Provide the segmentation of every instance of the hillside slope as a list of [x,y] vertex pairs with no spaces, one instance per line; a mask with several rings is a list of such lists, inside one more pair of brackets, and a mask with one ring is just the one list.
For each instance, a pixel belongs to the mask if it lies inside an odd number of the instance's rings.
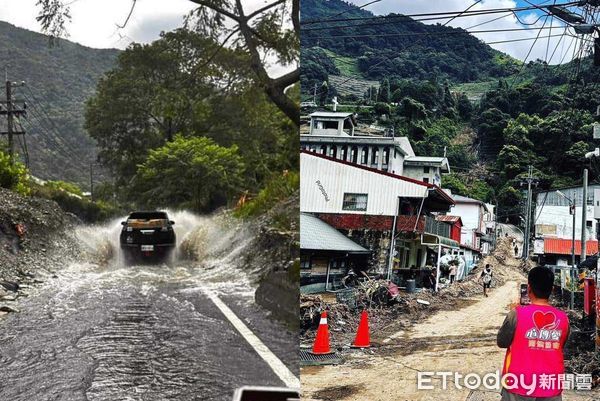
[[[329,58],[321,65],[334,64],[341,72],[348,71],[350,75],[360,75],[360,78],[379,80],[384,77],[393,75],[398,77],[416,79],[448,79],[453,82],[470,82],[509,76],[517,70],[519,62],[487,45],[464,30],[440,25],[428,25],[399,14],[391,14],[383,18],[373,19],[374,15],[370,12],[339,0],[305,0],[301,2],[303,59],[315,58],[314,52],[320,48],[328,50],[317,55],[318,59]],[[304,77],[314,75],[311,70],[313,63],[302,63]],[[343,69],[340,64],[344,64],[350,67]],[[321,23],[316,21],[337,20]],[[327,73],[335,73],[331,69]]]
[[[28,118],[21,122],[27,133],[27,144],[32,174],[44,179],[59,179],[76,182],[87,187],[89,179],[89,163],[95,161],[94,141],[83,130],[83,112],[86,100],[94,93],[97,81],[105,72],[114,66],[119,51],[114,49],[92,49],[63,39],[58,46],[50,47],[47,36],[13,26],[0,20],[0,66],[4,69],[5,63],[9,79],[16,82],[25,81],[27,87],[17,87],[14,92],[15,100],[26,100],[28,108]],[[5,97],[3,92],[1,98]]]

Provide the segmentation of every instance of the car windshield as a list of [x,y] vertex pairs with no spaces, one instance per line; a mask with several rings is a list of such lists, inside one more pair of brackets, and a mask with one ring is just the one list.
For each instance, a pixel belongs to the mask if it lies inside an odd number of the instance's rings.
[[168,218],[166,213],[164,212],[135,212],[130,214],[131,215],[127,218],[130,220],[146,220],[165,219],[165,220]]

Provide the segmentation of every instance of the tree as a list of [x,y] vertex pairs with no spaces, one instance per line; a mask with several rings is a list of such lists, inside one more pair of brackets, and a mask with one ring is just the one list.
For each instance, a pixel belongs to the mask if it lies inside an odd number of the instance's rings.
[[470,120],[473,112],[473,106],[471,102],[468,98],[466,94],[460,93],[457,100],[457,110],[460,117],[464,120]]
[[323,81],[320,88],[319,93],[319,104],[320,106],[324,106],[327,100],[329,92],[329,87],[327,81]]
[[[273,103],[297,125],[299,124],[299,107],[297,99],[287,95],[287,88],[298,82],[300,75],[299,69],[295,68],[281,76],[273,78],[268,74],[265,54],[276,55],[278,63],[287,66],[296,65],[298,56],[300,24],[299,19],[299,0],[274,0],[252,12],[246,12],[242,4],[242,0],[189,0],[200,7],[192,12],[188,19],[188,27],[216,39],[223,38],[220,48],[224,48],[230,40],[234,43],[241,42],[249,57],[249,65],[261,87]],[[37,18],[44,32],[48,34],[52,40],[62,37],[66,34],[66,23],[71,19],[69,5],[73,2],[66,0],[37,0],[40,12]],[[134,10],[137,1],[133,0],[130,15]],[[121,28],[127,24],[128,18]]]
[[99,150],[99,160],[115,174],[123,185],[135,174],[138,164],[144,160],[149,150],[160,146],[172,139],[175,133],[189,134],[193,131],[216,131],[215,122],[209,118],[215,103],[219,103],[222,96],[234,91],[239,94],[240,88],[251,85],[246,64],[247,56],[234,50],[224,49],[207,63],[206,58],[218,45],[214,40],[193,32],[181,29],[166,34],[160,39],[148,45],[134,44],[120,54],[116,67],[99,81],[96,94],[87,102],[85,126],[91,137],[96,140]]
[[199,211],[204,211],[226,203],[229,198],[242,187],[244,166],[236,145],[228,148],[220,146],[210,139],[205,137],[185,138],[178,134],[173,140],[162,147],[151,151],[145,161],[138,168],[137,186],[141,192],[142,200],[149,206],[154,207],[168,205],[174,205],[182,207],[191,207]]
[[253,189],[262,185],[271,172],[295,168],[298,157],[295,125],[272,103],[256,84],[247,65],[248,57],[242,50],[222,49],[215,57],[211,56],[219,43],[196,32],[182,29],[164,34],[162,38],[148,45],[133,45],[120,54],[116,67],[99,82],[96,93],[87,104],[85,125],[89,135],[97,141],[99,161],[114,174],[122,196],[136,200],[135,190],[129,184],[137,173],[138,165],[144,162],[149,152],[172,140],[178,132],[186,137],[205,136],[226,147],[241,143],[239,153],[247,166],[245,180],[246,189]]
[[391,102],[392,98],[390,87],[390,82],[388,78],[385,78],[382,83],[379,90],[379,96],[378,101],[382,102],[387,103]]

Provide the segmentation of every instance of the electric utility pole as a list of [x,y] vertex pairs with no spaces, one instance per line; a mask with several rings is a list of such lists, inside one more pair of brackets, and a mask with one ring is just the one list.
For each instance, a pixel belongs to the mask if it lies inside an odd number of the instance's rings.
[[[14,137],[17,135],[23,135],[26,133],[22,130],[15,130],[15,122],[14,117],[26,116],[26,106],[24,102],[20,109],[16,107],[12,92],[14,86],[20,86],[24,85],[24,82],[18,83],[14,83],[7,79],[6,80],[6,100],[0,101],[0,115],[6,115],[7,121],[7,130],[0,132],[0,135],[7,135],[8,141],[8,151],[11,163],[14,163],[14,157],[15,149]],[[1,107],[2,102],[4,104],[4,108]]]
[[527,259],[529,254],[530,230],[531,225],[532,203],[532,184],[537,186],[537,178],[533,176],[533,166],[530,165],[528,168],[528,175],[526,179],[520,183],[522,185],[527,184],[527,194],[525,224],[525,234],[522,258],[525,260]]

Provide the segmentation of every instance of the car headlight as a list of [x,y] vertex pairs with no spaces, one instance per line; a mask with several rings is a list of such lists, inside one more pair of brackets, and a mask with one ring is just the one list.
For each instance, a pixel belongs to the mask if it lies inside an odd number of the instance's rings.
[[126,230],[128,232],[132,232],[133,230],[133,228],[131,227],[127,227]]

